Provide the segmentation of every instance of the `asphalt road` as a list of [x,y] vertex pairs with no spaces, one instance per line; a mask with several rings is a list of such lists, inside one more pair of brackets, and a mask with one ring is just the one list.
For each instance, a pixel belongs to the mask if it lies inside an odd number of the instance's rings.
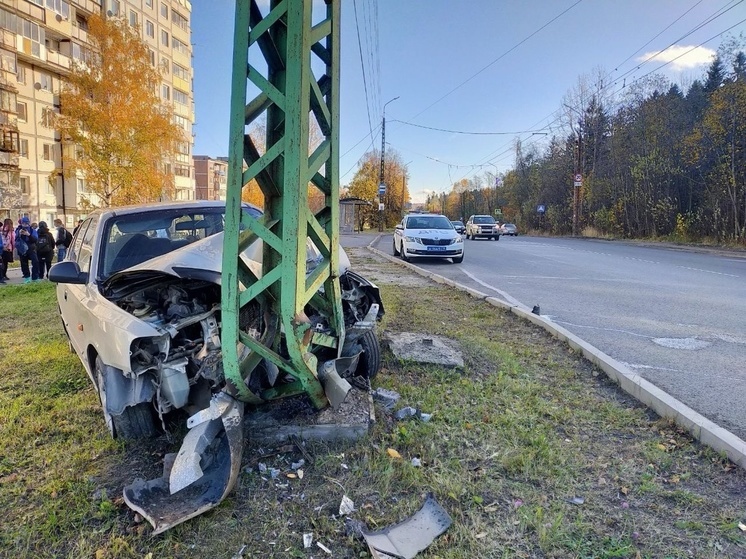
[[[529,307],[539,304],[541,313],[637,372],[643,377],[705,416],[746,440],[746,253],[703,252],[663,247],[584,239],[524,237],[501,237],[500,241],[467,240],[465,261],[459,265],[444,261],[413,260],[417,265],[489,294],[513,303],[519,302]],[[390,238],[385,234],[377,245],[379,249],[391,253]]]

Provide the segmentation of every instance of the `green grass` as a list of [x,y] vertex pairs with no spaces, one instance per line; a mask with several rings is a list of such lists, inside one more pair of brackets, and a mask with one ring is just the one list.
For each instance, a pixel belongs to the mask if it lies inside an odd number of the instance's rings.
[[[355,501],[354,517],[375,530],[400,521],[420,508],[425,494],[431,491],[452,516],[454,525],[419,556],[426,558],[581,558],[744,557],[746,541],[737,524],[746,518],[746,474],[630,399],[577,355],[530,324],[452,290],[434,286],[415,287],[381,286],[387,313],[380,333],[419,332],[450,337],[458,343],[466,359],[463,371],[399,361],[384,350],[382,369],[373,384],[399,391],[402,405],[411,405],[433,415],[431,421],[395,421],[383,409],[376,409],[378,421],[365,439],[345,444],[308,443],[306,450],[315,460],[304,467],[304,479],[286,479],[290,463],[303,457],[297,450],[278,453],[249,442],[237,488],[220,507],[158,536],[121,502],[121,488],[136,476],[147,477],[158,471],[163,454],[175,445],[165,439],[124,445],[109,439],[98,401],[77,358],[69,353],[56,310],[54,287],[44,283],[0,288],[0,313],[8,325],[0,333],[0,435],[0,557],[159,557],[231,557],[247,544],[245,557],[321,557],[323,551],[302,549],[302,534],[308,532],[331,549],[335,558],[369,557],[365,546],[349,535],[337,513],[342,494]],[[254,466],[261,461],[284,472],[277,481],[261,476]],[[410,272],[368,258],[366,253],[365,266],[380,266],[395,276]],[[392,459],[388,449],[397,449],[402,459]],[[571,504],[572,497],[583,497],[583,504]],[[421,459],[422,467],[412,466],[413,457]]]

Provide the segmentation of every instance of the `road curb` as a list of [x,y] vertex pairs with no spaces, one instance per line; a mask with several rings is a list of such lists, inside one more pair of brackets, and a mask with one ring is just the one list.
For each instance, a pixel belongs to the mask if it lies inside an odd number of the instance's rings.
[[573,350],[581,352],[586,359],[597,366],[626,392],[653,410],[660,416],[671,420],[686,430],[696,439],[720,453],[724,454],[734,463],[746,469],[746,442],[732,433],[708,419],[661,389],[643,378],[629,368],[564,328],[539,315],[533,314],[529,308],[523,305],[514,305],[394,257],[374,247],[382,235],[378,235],[366,248],[372,252],[398,265],[406,267],[418,274],[441,284],[450,286],[465,292],[474,298],[482,300],[496,307],[507,310],[543,328],[553,336],[569,345]]

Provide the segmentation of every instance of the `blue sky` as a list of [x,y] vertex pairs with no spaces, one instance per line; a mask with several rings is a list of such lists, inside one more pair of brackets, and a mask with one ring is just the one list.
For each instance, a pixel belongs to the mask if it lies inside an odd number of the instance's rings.
[[[383,105],[395,97],[400,97],[386,106],[386,150],[396,150],[409,170],[412,201],[422,201],[428,192],[448,191],[455,180],[509,170],[513,165],[515,140],[520,139],[525,147],[546,142],[549,136],[531,133],[552,123],[556,134],[564,97],[578,88],[579,82],[598,83],[597,75],[604,76],[604,91],[617,101],[640,77],[657,72],[686,87],[693,79],[701,78],[723,38],[746,34],[746,1],[732,0],[342,0],[341,137],[341,185],[351,181],[360,157],[371,148],[380,149],[380,128]],[[194,52],[196,120],[195,155],[227,156],[234,0],[192,0],[192,37]]]

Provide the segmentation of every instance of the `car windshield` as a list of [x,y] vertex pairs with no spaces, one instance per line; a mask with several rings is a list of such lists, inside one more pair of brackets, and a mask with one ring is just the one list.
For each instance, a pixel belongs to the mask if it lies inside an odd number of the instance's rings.
[[406,226],[409,229],[453,229],[453,225],[445,216],[431,215],[423,215],[421,216],[413,216],[408,218]]
[[[119,215],[108,220],[103,236],[100,260],[101,264],[100,279],[105,280],[114,273],[176,250],[191,243],[223,231],[224,225],[224,212],[222,207],[191,209],[167,208],[160,211],[152,211]],[[254,216],[262,214],[257,209],[244,207],[244,211]]]
[[495,219],[490,216],[475,216],[473,219],[473,223],[480,224],[495,224]]
[[504,225],[504,227],[509,228],[515,228],[515,225],[510,223],[508,223]]
[[464,227],[464,226],[463,222],[459,221],[453,221],[451,222],[454,226],[455,227]]

